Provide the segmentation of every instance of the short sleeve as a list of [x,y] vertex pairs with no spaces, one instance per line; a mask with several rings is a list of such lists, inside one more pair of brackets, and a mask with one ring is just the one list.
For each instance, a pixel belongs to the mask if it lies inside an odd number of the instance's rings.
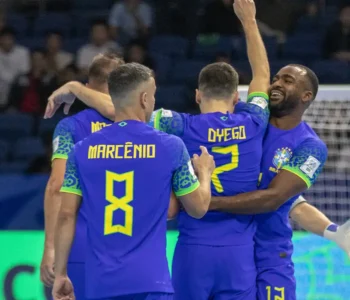
[[240,102],[236,105],[235,110],[235,112],[246,112],[250,114],[262,125],[267,126],[269,119],[270,114],[269,109],[269,98],[267,94],[262,92],[255,92],[248,95],[248,98],[246,103],[244,102]]
[[55,129],[53,137],[53,151],[52,160],[53,160],[57,158],[64,159],[68,159],[68,156],[72,149],[74,145],[73,135],[74,125],[73,120],[69,118],[65,118],[59,122]]
[[321,172],[324,165],[327,159],[328,154],[326,145],[320,140],[310,139],[305,141],[300,145],[295,150],[291,159],[282,169],[293,173],[298,176],[303,180],[304,180],[308,188],[312,186]]
[[199,182],[197,177],[195,174],[190,158],[189,154],[182,140],[178,138],[174,138],[174,140],[171,146],[172,152],[176,157],[174,161],[174,168],[175,170],[173,176],[172,183],[172,187],[174,192],[176,196],[183,196],[188,194],[196,190],[199,186]]
[[67,159],[66,170],[64,180],[62,187],[60,191],[62,192],[74,194],[81,196],[82,196],[82,192],[80,182],[78,171],[78,168],[75,157],[75,151],[73,150],[70,154],[68,160]]
[[171,134],[178,136],[183,136],[185,124],[184,115],[170,110],[160,109],[153,112],[149,125],[157,129],[166,133]]

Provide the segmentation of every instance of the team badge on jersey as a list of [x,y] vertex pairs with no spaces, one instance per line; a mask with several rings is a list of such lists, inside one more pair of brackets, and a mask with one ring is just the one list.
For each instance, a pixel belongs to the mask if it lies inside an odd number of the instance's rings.
[[292,151],[291,149],[287,147],[285,147],[277,149],[273,158],[273,164],[278,172],[285,164],[287,164],[292,156]]

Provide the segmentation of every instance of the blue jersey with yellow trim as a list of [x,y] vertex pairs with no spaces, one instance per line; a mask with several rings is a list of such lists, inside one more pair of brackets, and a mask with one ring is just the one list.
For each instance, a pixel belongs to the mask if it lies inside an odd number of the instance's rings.
[[[282,130],[277,128],[270,124],[266,132],[263,145],[262,172],[261,182],[259,188],[266,189],[277,174],[280,169],[286,170],[295,174],[305,181],[307,187],[310,187],[317,179],[327,158],[327,147],[307,123],[303,122],[296,127],[290,130]],[[297,195],[284,204],[275,212],[257,215],[257,230],[255,238],[256,248],[256,263],[258,267],[269,267],[291,262],[291,257],[293,250],[292,239],[292,230],[289,220],[289,211],[292,204],[299,195]]]
[[158,292],[173,293],[166,255],[166,232],[167,212],[172,188],[177,197],[190,193],[200,186],[198,180],[194,173],[188,152],[183,142],[177,137],[163,133],[141,122],[131,120],[127,120],[107,127],[78,143],[69,157],[62,192],[73,193],[82,195],[87,219],[88,246],[86,252],[86,297],[91,298],[104,298],[137,293]]
[[[58,123],[55,129],[53,137],[53,151],[52,160],[57,159],[68,159],[68,156],[75,144],[91,134],[103,128],[112,124],[112,122],[101,115],[96,111],[92,109],[86,109],[72,116],[65,118]],[[84,209],[83,206],[79,213],[77,221],[75,237],[69,258],[69,262],[84,262],[85,258],[86,238],[86,230]]]
[[[154,127],[171,134],[181,137],[191,155],[198,153],[200,145],[206,146],[215,159],[216,167],[212,176],[212,196],[230,196],[256,190],[262,154],[262,141],[269,118],[268,101],[267,95],[262,93],[254,93],[249,96],[247,103],[237,103],[237,110],[234,114],[228,113],[224,114],[219,112],[196,115],[182,114],[165,110],[161,110],[154,113],[151,121]],[[253,216],[228,214],[214,211],[210,211],[200,220],[194,219],[184,211],[180,211],[178,216],[179,242],[186,244],[193,244],[223,246],[232,245],[241,245],[252,243],[255,230],[255,225],[253,221]]]

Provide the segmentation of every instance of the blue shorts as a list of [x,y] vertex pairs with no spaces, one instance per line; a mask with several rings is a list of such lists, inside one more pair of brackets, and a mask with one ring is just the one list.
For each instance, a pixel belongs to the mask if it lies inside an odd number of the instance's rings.
[[76,299],[83,300],[87,299],[85,296],[85,264],[83,263],[77,263],[69,262],[67,265],[67,270],[68,276],[73,284],[75,296]]
[[[143,293],[141,294],[136,294],[121,296],[109,298],[95,299],[93,300],[173,300],[173,294],[165,293]],[[79,298],[76,299],[79,300]]]
[[275,267],[258,268],[257,284],[258,296],[258,300],[282,299],[285,300],[296,300],[296,281],[294,275],[294,267],[293,262],[289,264],[282,265]]
[[254,248],[253,244],[248,246],[228,246],[220,247],[197,245],[186,245],[177,243],[175,250],[172,269],[172,274],[173,286],[175,291],[174,300],[199,300],[208,299],[223,300],[227,299],[244,300],[256,300],[256,270],[254,262]]

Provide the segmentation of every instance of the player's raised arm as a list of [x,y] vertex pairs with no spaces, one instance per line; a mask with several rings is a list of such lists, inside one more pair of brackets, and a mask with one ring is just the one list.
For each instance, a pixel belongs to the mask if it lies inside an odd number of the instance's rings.
[[258,28],[256,18],[256,8],[253,0],[235,0],[233,6],[235,13],[240,20],[246,37],[247,49],[248,58],[251,66],[253,77],[249,87],[249,94],[258,92],[267,94],[270,83],[270,71],[268,59],[265,47]]
[[66,161],[70,152],[74,145],[71,127],[72,125],[68,119],[61,120],[55,129],[53,140],[52,168],[49,180],[46,187],[44,199],[45,234],[44,250],[40,268],[40,278],[43,283],[48,286],[52,286],[54,279],[53,265],[55,253],[54,250],[54,235],[57,218],[61,203],[61,195],[60,191],[63,181],[66,168]]
[[182,136],[184,132],[185,122],[182,114],[169,110],[161,109],[157,109],[159,110],[154,111],[148,124],[156,129],[157,129],[166,133],[175,135],[180,137]]
[[210,209],[218,210],[227,212],[245,214],[264,213],[277,210],[283,204],[291,198],[302,193],[314,183],[320,173],[327,158],[327,148],[323,142],[311,140],[306,140],[295,150],[294,154],[288,164],[282,167],[282,169],[272,181],[267,189],[246,193],[231,197],[213,197]]
[[70,281],[67,276],[67,263],[75,232],[75,228],[78,210],[80,206],[82,194],[75,159],[74,149],[68,158],[64,182],[61,189],[62,195],[62,202],[57,221],[55,236],[55,280],[53,290],[52,292],[54,299],[61,299],[60,297],[73,295],[73,289]]
[[95,109],[105,117],[114,120],[115,110],[109,95],[93,90],[85,86],[79,82],[72,81],[67,83],[52,93],[48,100],[48,103],[45,111],[44,118],[51,118],[56,112],[59,107],[64,104],[64,113],[67,115],[71,106],[74,102],[76,97],[86,105]]
[[201,150],[202,152],[200,156],[194,155],[193,160],[194,170],[186,148],[182,141],[179,140],[179,145],[181,145],[181,154],[180,163],[173,177],[173,191],[181,203],[188,214],[194,218],[202,218],[208,210],[211,196],[211,177],[212,173],[215,168],[215,163],[212,156],[210,155],[205,147],[201,146]]
[[344,224],[340,226],[330,221],[322,212],[312,205],[308,203],[304,197],[300,196],[296,201],[295,201],[290,209],[289,215],[292,220],[296,222],[299,226],[305,230],[314,234],[319,235],[325,238],[334,242],[350,256],[350,220]]

